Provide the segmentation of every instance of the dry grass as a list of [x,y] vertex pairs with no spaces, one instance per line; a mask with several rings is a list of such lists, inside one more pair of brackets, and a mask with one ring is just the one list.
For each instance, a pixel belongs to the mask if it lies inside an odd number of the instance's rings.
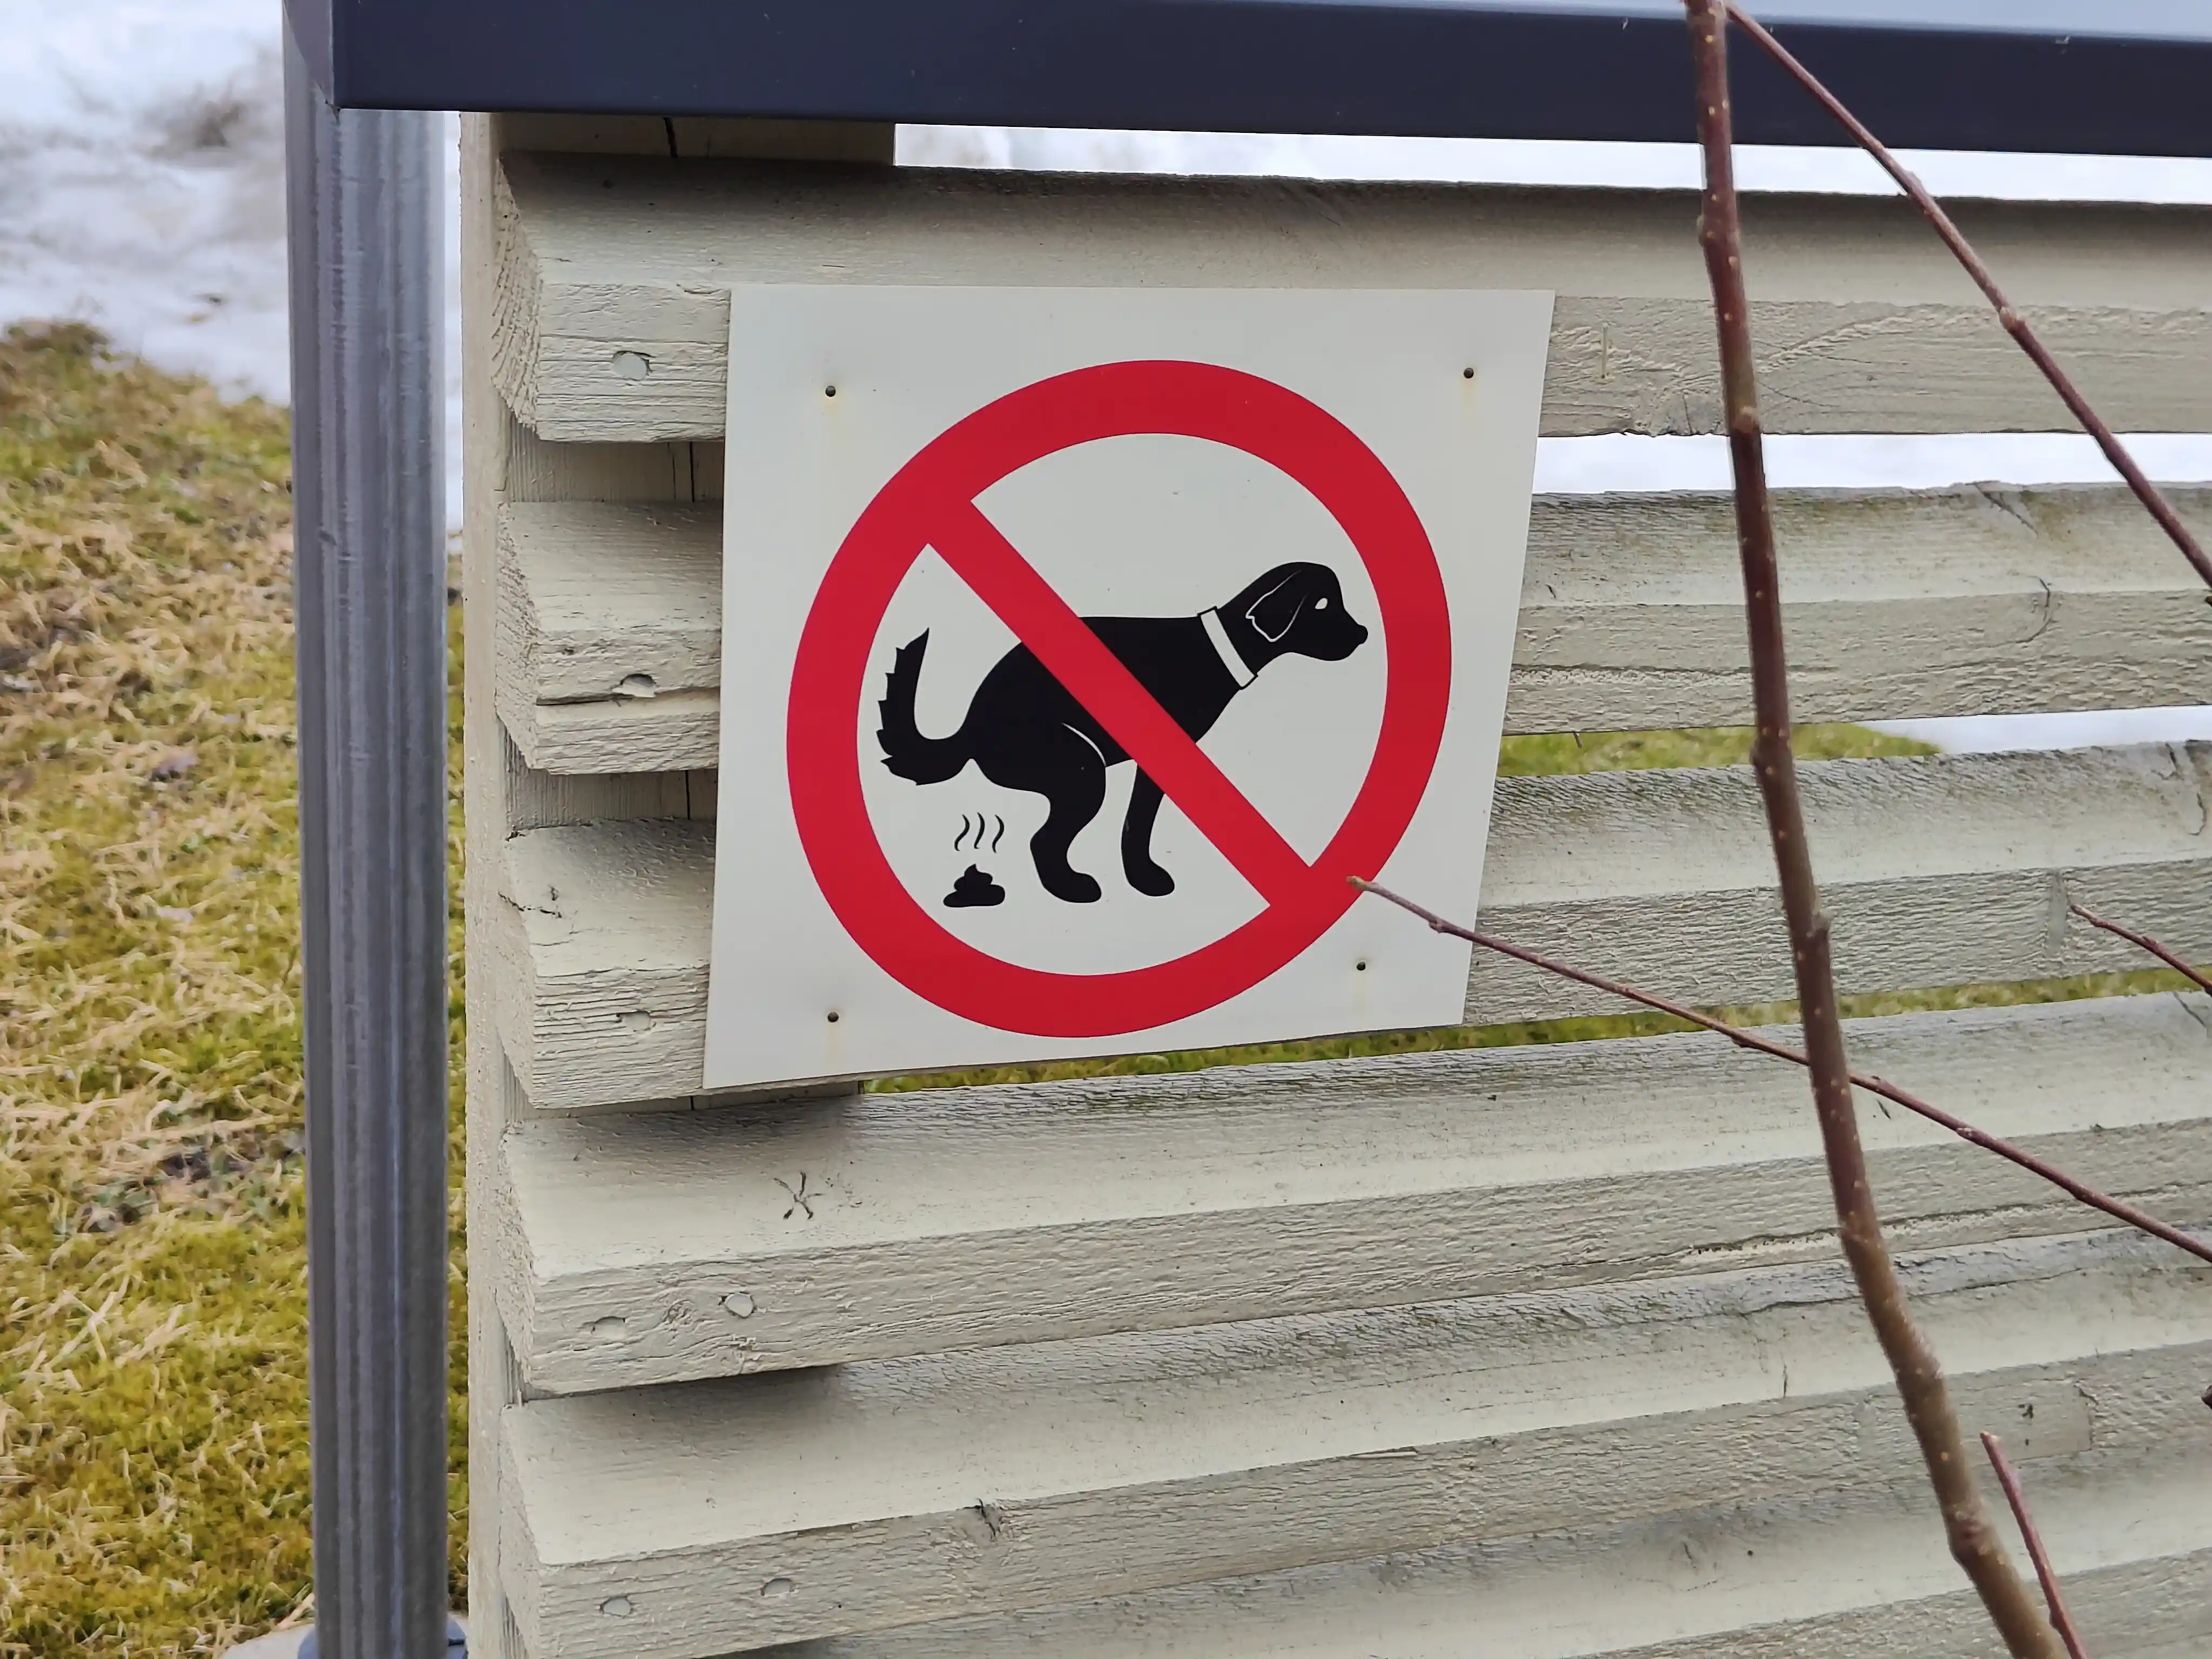
[[0,1655],[30,1656],[208,1654],[293,1612],[308,1589],[304,1280],[286,428],[281,410],[222,402],[204,386],[107,358],[88,330],[64,327],[0,343]]

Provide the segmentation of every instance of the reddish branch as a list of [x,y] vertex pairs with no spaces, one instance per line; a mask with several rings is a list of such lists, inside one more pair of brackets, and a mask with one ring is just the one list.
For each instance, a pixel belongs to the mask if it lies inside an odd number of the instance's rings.
[[[1851,1085],[1901,1106],[2047,1182],[2086,1205],[2212,1265],[2212,1246],[2133,1206],[2103,1193],[2024,1148],[1984,1130],[1880,1076],[1853,1070],[1849,1075]],[[1583,969],[1498,937],[1455,923],[1410,899],[1376,884],[1353,877],[1352,885],[1401,908],[1425,921],[1433,931],[1455,936],[1560,977],[1595,988],[1701,1027],[1745,1048],[1802,1066],[1812,1064],[1806,1052],[1755,1031],[1733,1024],[1686,1005]]]
[[2077,903],[2069,901],[2069,908],[2093,926],[2124,939],[2158,958],[2196,983],[2201,988],[2212,993],[2212,979],[2153,938],[2101,917]]
[[1809,1071],[1844,1255],[1896,1382],[1942,1510],[1950,1551],[1974,1585],[2014,1659],[2060,1659],[2050,1627],[2038,1613],[1987,1514],[1967,1462],[1960,1425],[1937,1357],[1912,1317],[1872,1198],[1833,982],[1828,921],[1820,908],[1795,770],[1785,649],[1772,520],[1763,457],[1735,185],[1725,35],[1729,0],[1686,0],[1695,64],[1698,126],[1705,153],[1706,190],[1700,229],[1715,304],[1747,615],[1756,728],[1752,758],[1767,817],[1791,944]]
[[1997,284],[1992,273],[1927,188],[1833,94],[1742,7],[1728,0],[1726,13],[1843,126],[1905,191],[1995,308],[2000,323],[2039,369],[2083,428],[2094,437],[2110,462],[2207,585],[2212,586],[2212,559],[2118,438],[2089,404]]
[[2007,1498],[2035,1569],[2048,1606],[2051,1623],[2064,1643],[2069,1659],[2087,1659],[2086,1650],[2063,1598],[2060,1587],[2032,1516],[2019,1475],[1994,1434],[1984,1431],[1979,1437]]

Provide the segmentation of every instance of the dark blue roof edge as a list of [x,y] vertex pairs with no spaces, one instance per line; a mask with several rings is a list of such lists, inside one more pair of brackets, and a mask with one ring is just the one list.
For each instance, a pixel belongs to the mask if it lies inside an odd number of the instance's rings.
[[[1693,137],[1685,26],[1665,16],[1379,0],[286,0],[296,36],[317,82],[341,106],[737,115],[1018,126],[1684,142]],[[1774,28],[1886,141],[1905,148],[2152,155],[2212,155],[2212,39],[2072,36],[1936,25],[1790,22]],[[1830,118],[1742,40],[1735,54],[1738,138],[1746,143],[1825,146],[1845,141]]]

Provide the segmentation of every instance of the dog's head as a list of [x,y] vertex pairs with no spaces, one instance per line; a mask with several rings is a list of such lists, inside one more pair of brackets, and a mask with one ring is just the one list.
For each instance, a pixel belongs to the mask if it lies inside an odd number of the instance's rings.
[[1249,624],[1273,654],[1296,653],[1327,661],[1346,659],[1366,640],[1369,630],[1352,617],[1346,607],[1337,576],[1328,566],[1311,562],[1293,562],[1275,567],[1244,589],[1225,611]]

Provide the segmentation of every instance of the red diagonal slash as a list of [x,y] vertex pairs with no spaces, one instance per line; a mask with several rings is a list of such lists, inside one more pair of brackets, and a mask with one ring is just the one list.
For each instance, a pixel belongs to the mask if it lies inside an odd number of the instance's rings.
[[1310,866],[971,501],[945,501],[929,540],[952,568],[1100,724],[1269,904],[1281,905],[1299,894],[1313,879]]

